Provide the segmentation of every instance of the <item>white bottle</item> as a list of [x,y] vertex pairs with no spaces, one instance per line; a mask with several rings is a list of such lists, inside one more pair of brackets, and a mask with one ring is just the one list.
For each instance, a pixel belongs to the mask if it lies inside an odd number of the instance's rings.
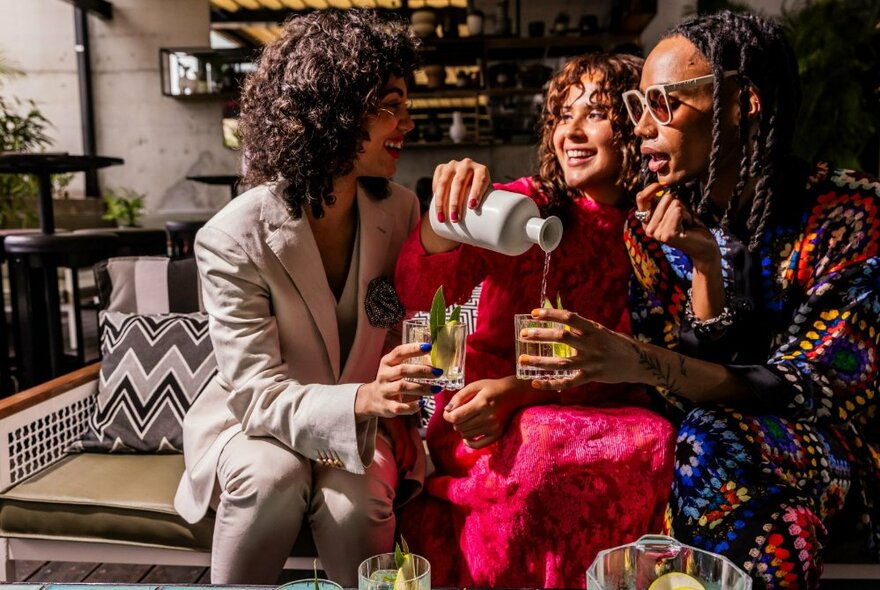
[[477,210],[466,209],[462,214],[460,221],[454,223],[447,219],[444,223],[439,222],[435,213],[433,200],[428,212],[432,228],[439,235],[448,239],[465,243],[513,256],[526,252],[534,244],[538,244],[546,253],[554,250],[560,243],[563,231],[561,220],[554,215],[542,220],[536,203],[525,195],[503,190],[495,190],[489,193]]

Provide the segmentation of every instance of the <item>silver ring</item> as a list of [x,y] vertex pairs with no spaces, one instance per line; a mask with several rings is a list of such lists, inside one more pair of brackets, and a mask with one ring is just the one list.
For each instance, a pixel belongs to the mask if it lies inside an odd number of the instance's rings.
[[634,216],[638,221],[642,223],[646,223],[650,216],[650,210],[641,211],[636,209]]

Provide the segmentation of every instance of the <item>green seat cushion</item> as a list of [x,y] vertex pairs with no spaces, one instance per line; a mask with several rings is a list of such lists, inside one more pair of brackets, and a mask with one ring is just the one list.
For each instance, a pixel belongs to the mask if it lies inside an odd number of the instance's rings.
[[104,541],[201,550],[209,550],[214,520],[207,518],[194,525],[186,523],[173,509],[173,500],[184,466],[183,455],[112,455],[84,453],[69,456],[0,494],[0,531],[4,536],[75,540]]

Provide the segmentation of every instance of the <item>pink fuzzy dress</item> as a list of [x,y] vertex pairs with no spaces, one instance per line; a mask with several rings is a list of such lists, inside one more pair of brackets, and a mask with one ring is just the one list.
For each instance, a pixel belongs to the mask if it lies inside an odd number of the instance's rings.
[[[475,451],[467,447],[441,415],[452,394],[441,393],[426,437],[436,471],[427,479],[425,493],[407,505],[401,517],[401,530],[412,550],[430,559],[433,586],[532,587],[585,588],[585,571],[599,550],[632,541],[649,532],[659,532],[671,482],[675,429],[665,419],[647,409],[647,398],[639,387],[595,383],[565,392],[563,404],[528,407],[515,413],[504,437],[486,449]],[[478,283],[483,285],[476,330],[467,340],[466,382],[515,374],[513,314],[527,313],[539,304],[544,255],[537,246],[515,258],[468,246],[428,257],[415,230],[403,247],[394,278],[401,300],[409,311],[428,310],[436,288],[442,284],[448,302],[464,302]],[[629,333],[630,327],[626,299],[631,268],[622,237],[626,211],[583,198],[576,201],[560,247],[553,253],[546,292],[554,302],[558,292],[565,307],[612,329]],[[545,200],[528,178],[497,187],[529,195],[541,206]]]

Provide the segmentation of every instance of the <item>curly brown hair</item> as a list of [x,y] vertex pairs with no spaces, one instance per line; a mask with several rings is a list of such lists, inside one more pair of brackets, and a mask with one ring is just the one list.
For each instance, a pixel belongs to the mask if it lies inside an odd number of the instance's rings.
[[[363,124],[367,115],[377,112],[381,91],[392,77],[401,77],[410,82],[418,63],[418,42],[403,21],[371,10],[341,10],[329,9],[292,17],[285,23],[282,36],[264,49],[255,70],[245,81],[241,104],[240,130],[243,149],[249,161],[245,179],[251,185],[280,181],[286,183],[283,196],[295,218],[300,217],[306,204],[315,217],[323,217],[325,207],[334,204],[333,179],[351,173],[362,143],[369,138]],[[389,194],[388,179],[360,179],[374,198],[383,199]]]
[[624,91],[638,87],[643,61],[641,57],[621,54],[590,53],[572,59],[554,76],[549,85],[542,117],[543,130],[538,152],[539,170],[534,179],[537,185],[549,198],[548,204],[543,208],[545,213],[558,215],[565,222],[568,217],[569,206],[579,194],[578,190],[567,185],[553,145],[553,135],[561,115],[565,100],[572,86],[582,87],[584,76],[592,77],[600,88],[593,100],[607,109],[613,132],[613,145],[621,151],[622,165],[617,183],[632,198],[639,181],[640,160],[637,138],[631,125],[621,96]]

